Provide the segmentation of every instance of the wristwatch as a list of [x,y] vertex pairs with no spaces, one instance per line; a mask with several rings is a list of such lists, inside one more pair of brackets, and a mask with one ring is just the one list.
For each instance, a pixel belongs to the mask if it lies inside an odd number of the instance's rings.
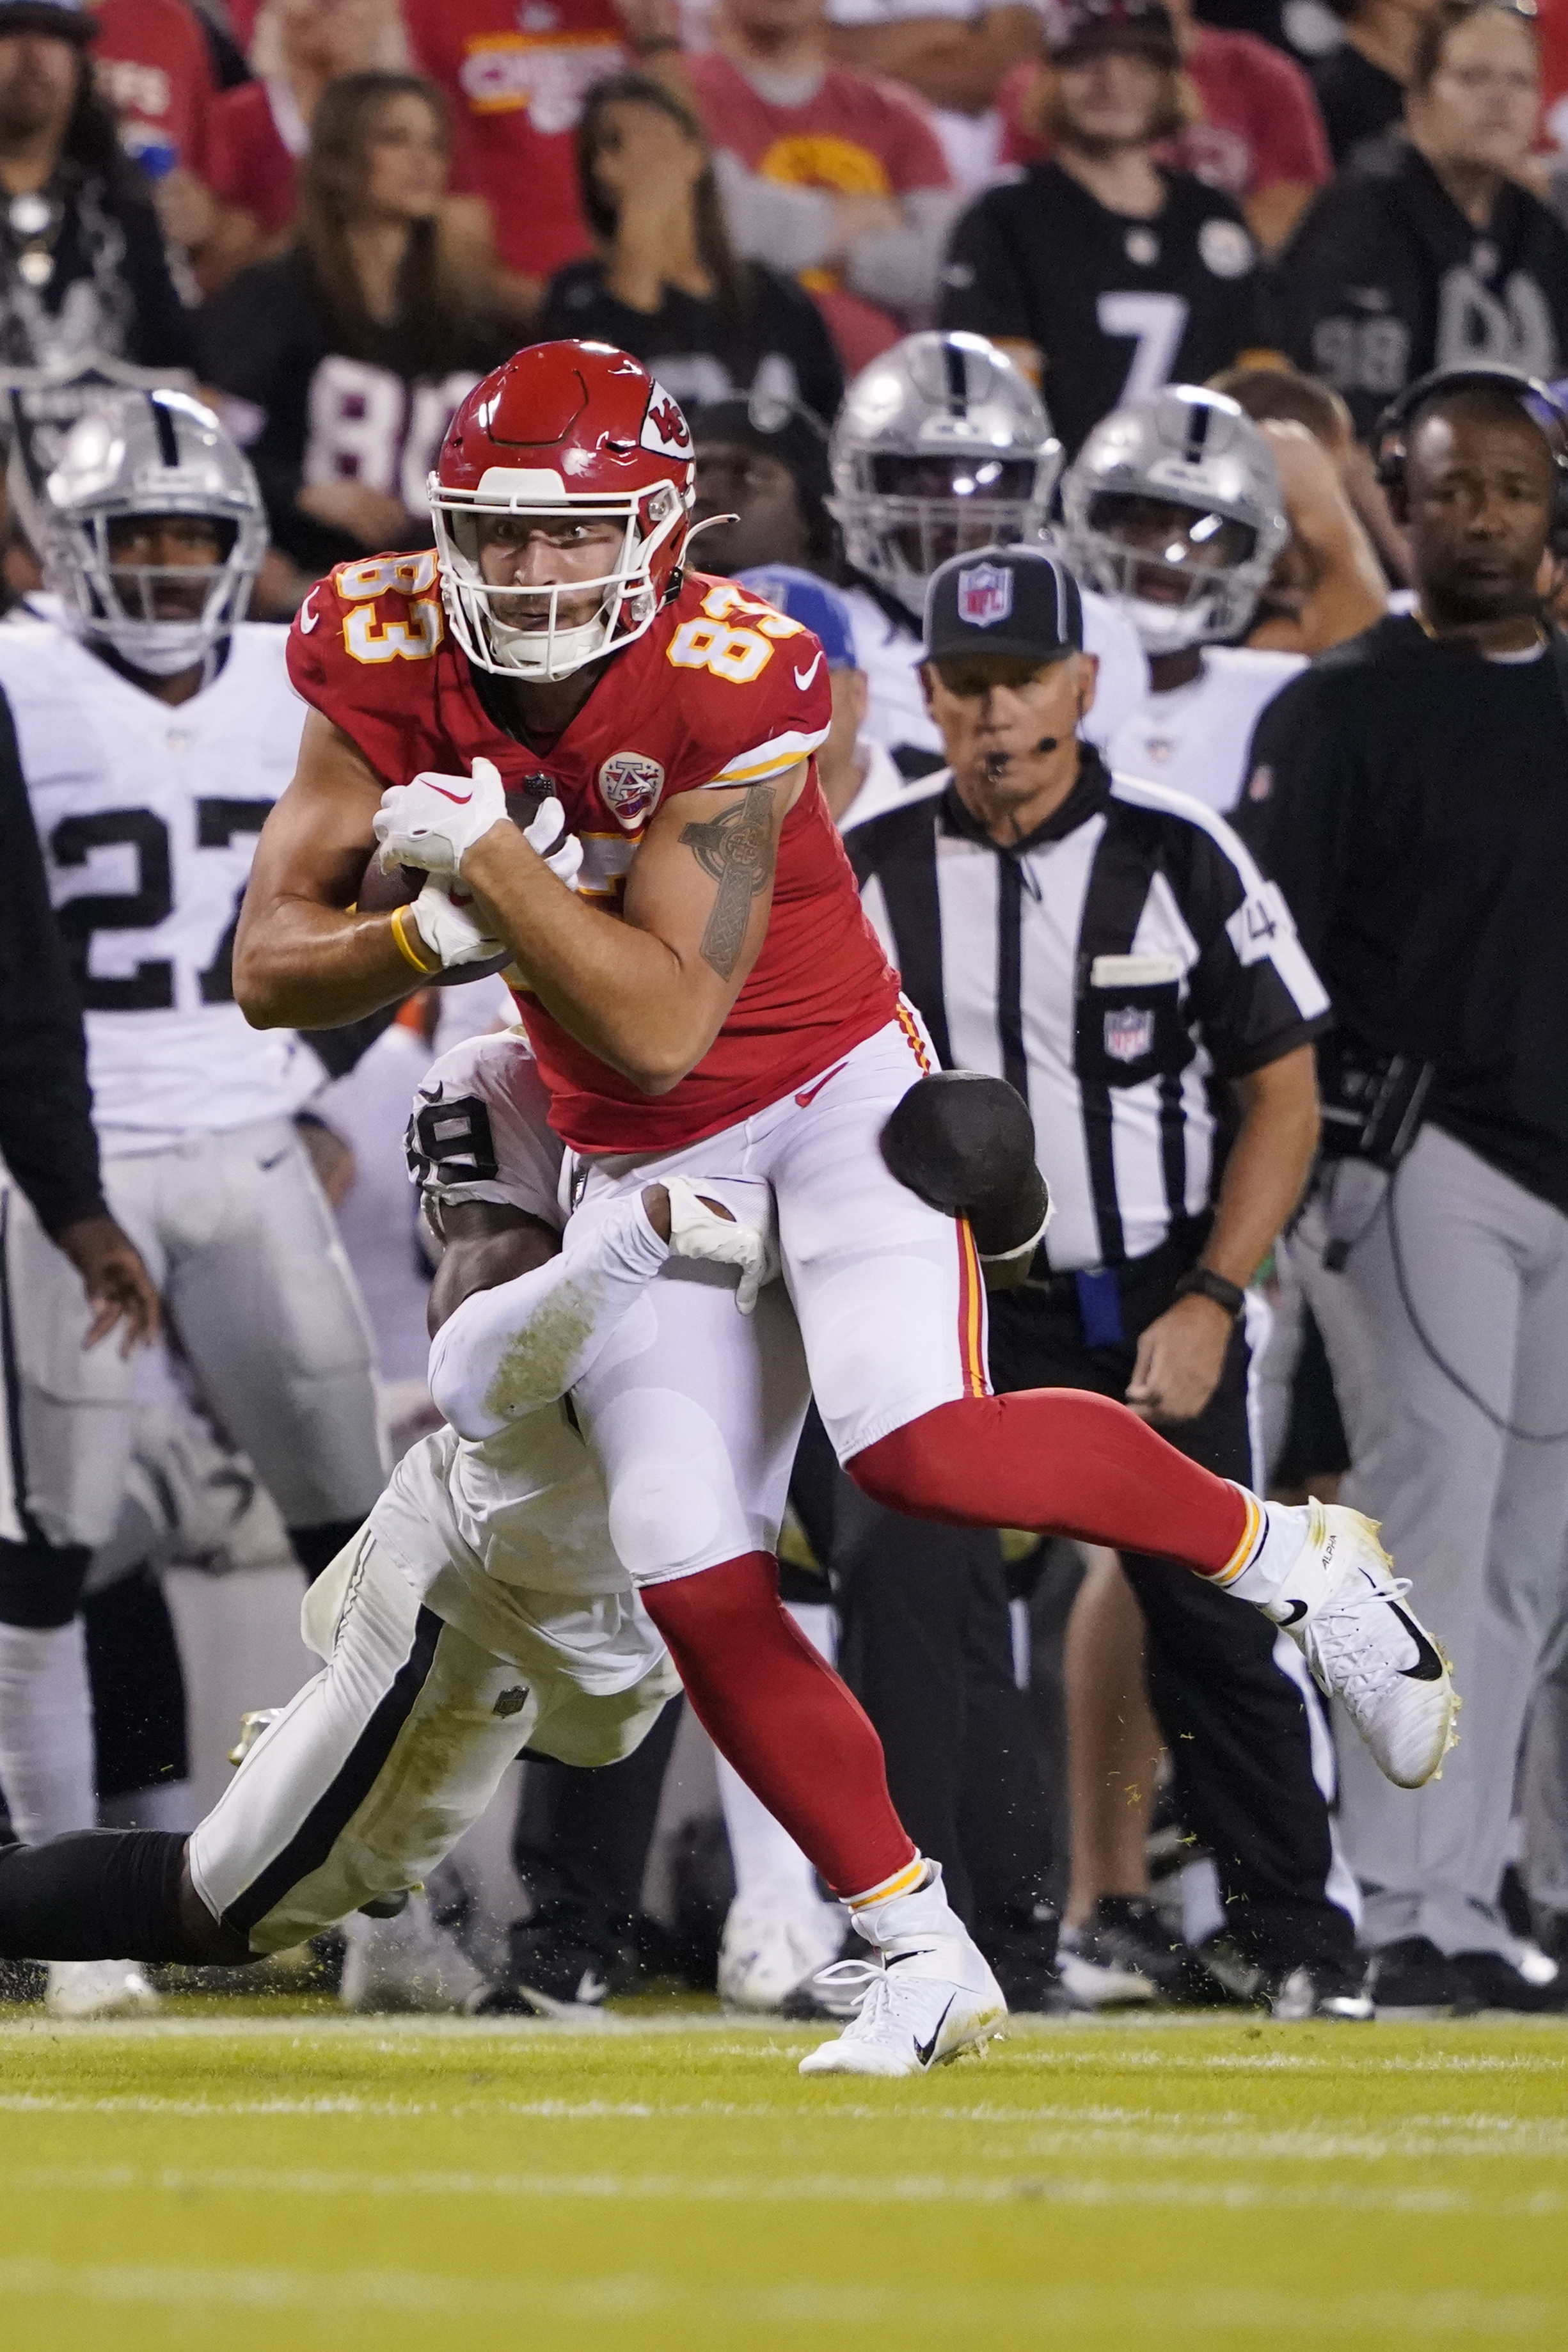
[[1174,1297],[1178,1299],[1190,1296],[1202,1296],[1223,1308],[1233,1320],[1240,1315],[1245,1303],[1245,1290],[1211,1269],[1199,1265],[1192,1268],[1176,1283]]

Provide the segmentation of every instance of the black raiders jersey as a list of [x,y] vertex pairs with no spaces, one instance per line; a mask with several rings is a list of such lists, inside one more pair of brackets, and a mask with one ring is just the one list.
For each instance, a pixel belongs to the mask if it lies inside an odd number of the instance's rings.
[[1043,392],[1056,430],[1071,455],[1099,419],[1124,401],[1151,394],[1168,382],[1201,383],[1268,339],[1263,289],[1256,251],[1241,214],[1228,197],[1183,173],[1161,173],[1167,198],[1160,215],[1145,221],[1109,210],[1057,164],[1044,163],[983,194],[956,224],[944,272],[940,325],[1038,346],[1044,359]]
[[1294,363],[1335,385],[1351,406],[1358,435],[1367,436],[1388,400],[1434,367],[1505,363],[1551,380],[1568,365],[1568,233],[1544,204],[1512,182],[1500,189],[1486,234],[1476,231],[1420,152],[1401,140],[1369,151],[1314,200],[1280,264],[1276,296],[1281,342]]

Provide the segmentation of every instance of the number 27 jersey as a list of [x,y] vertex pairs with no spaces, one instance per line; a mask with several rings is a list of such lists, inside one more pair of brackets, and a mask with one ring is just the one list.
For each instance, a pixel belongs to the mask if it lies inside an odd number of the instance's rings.
[[[583,706],[546,753],[530,751],[488,717],[466,657],[446,635],[433,554],[370,560],[340,568],[306,599],[290,638],[290,672],[298,690],[345,732],[389,784],[424,772],[467,774],[476,756],[493,760],[509,791],[553,786],[583,847],[582,895],[615,913],[639,845],[658,808],[676,794],[774,782],[811,754],[826,735],[832,707],[824,653],[810,632],[729,582],[693,573],[647,632],[606,663]],[[854,881],[813,772],[781,831],[768,938],[717,1040],[700,1064],[667,1095],[650,1098],[589,1053],[528,994],[519,995],[522,1016],[551,1097],[551,1125],[578,1150],[661,1152],[733,1126],[815,1076],[892,1016],[897,983],[861,909]]]

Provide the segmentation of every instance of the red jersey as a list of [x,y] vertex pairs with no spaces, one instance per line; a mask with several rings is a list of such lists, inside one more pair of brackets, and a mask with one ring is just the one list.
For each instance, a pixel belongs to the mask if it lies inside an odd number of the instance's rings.
[[486,199],[492,212],[499,257],[512,269],[543,278],[591,249],[579,200],[573,135],[588,89],[630,64],[622,25],[612,0],[403,0],[403,19],[419,69],[448,92],[458,131],[455,184]]
[[[687,60],[687,76],[713,146],[734,153],[751,173],[771,181],[843,194],[897,196],[918,191],[949,189],[953,184],[941,142],[919,99],[896,84],[841,68],[827,71],[813,96],[797,105],[778,105],[766,99],[732,61],[714,51]],[[904,326],[891,313],[847,289],[837,268],[803,271],[800,281],[818,301],[848,369],[856,372],[903,336]]]
[[96,77],[120,121],[127,146],[136,154],[171,149],[173,162],[201,174],[204,170],[208,112],[215,95],[206,42],[187,0],[95,0],[95,11],[100,29],[92,52]]
[[[405,782],[423,771],[467,775],[477,756],[493,760],[509,790],[550,783],[585,848],[580,890],[608,909],[618,908],[632,858],[657,807],[675,794],[765,781],[811,757],[826,733],[832,708],[825,656],[811,633],[729,582],[694,572],[645,634],[609,662],[583,706],[548,752],[535,753],[497,727],[481,704],[468,660],[446,633],[434,552],[370,559],[340,567],[307,596],[289,637],[288,669],[297,690],[349,736],[387,782]],[[865,918],[848,861],[815,779],[811,776],[781,831],[768,930],[758,961],[708,1055],[671,1093],[652,1098],[584,1049],[528,993],[518,994],[522,1017],[552,1098],[551,1124],[573,1147],[601,1152],[660,1151],[687,1145],[749,1117],[817,1074],[893,1017],[898,986]]]
[[[296,200],[296,164],[309,138],[304,121],[290,119],[297,110],[286,85],[252,81],[219,94],[211,110],[208,163],[204,175],[214,193],[225,202],[251,214],[270,237],[287,229],[293,218]],[[277,117],[280,106],[284,110],[283,128]]]
[[[1242,202],[1281,184],[1323,186],[1333,174],[1328,142],[1311,81],[1300,65],[1269,42],[1252,35],[1199,25],[1183,66],[1198,92],[1204,117],[1159,151],[1163,160]],[[1028,62],[1009,73],[998,89],[998,103],[1004,121],[1003,162],[1027,163],[1046,159],[1050,150],[1020,120],[1020,105],[1039,69]]]

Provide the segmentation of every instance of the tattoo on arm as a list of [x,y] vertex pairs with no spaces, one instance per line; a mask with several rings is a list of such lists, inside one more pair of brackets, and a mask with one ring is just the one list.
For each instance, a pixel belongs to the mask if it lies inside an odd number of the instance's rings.
[[692,849],[703,869],[718,882],[718,892],[701,942],[701,955],[723,980],[731,977],[744,946],[752,900],[770,885],[776,862],[771,823],[772,788],[757,784],[714,819],[685,825],[679,838]]

